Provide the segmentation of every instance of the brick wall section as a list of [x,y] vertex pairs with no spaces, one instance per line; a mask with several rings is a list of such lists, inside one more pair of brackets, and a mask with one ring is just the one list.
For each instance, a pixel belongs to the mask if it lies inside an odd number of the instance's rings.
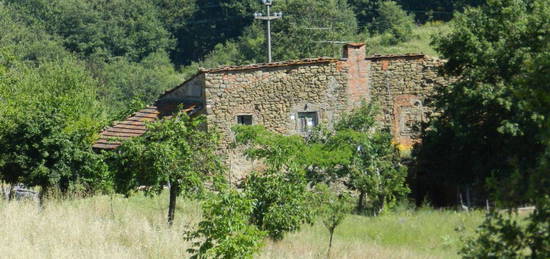
[[368,77],[370,66],[366,59],[366,51],[365,44],[361,43],[357,43],[355,44],[347,44],[343,49],[343,57],[346,61],[343,65],[348,67],[349,72],[347,92],[349,100],[350,108],[360,105],[363,100],[370,100],[370,93],[368,83]]
[[225,145],[232,139],[230,128],[236,124],[236,115],[253,115],[253,124],[260,124],[271,130],[285,134],[297,134],[297,112],[318,112],[320,122],[330,124],[338,119],[340,114],[348,107],[346,88],[348,80],[348,67],[340,66],[335,62],[299,65],[291,65],[283,67],[267,67],[242,71],[223,71],[207,73],[205,78],[206,112],[209,129],[213,129],[222,133]]

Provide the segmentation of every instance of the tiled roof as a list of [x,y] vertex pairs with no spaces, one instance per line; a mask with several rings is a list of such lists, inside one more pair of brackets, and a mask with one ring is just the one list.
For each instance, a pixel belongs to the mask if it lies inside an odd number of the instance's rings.
[[127,139],[134,137],[143,135],[147,131],[145,123],[153,121],[159,118],[160,112],[158,111],[156,106],[150,106],[133,114],[124,121],[115,122],[113,126],[107,128],[100,133],[100,139],[94,143],[93,148],[102,149],[114,149],[121,145],[121,142]]
[[210,73],[228,71],[247,70],[263,68],[277,67],[281,67],[295,65],[322,63],[337,62],[339,59],[324,57],[320,57],[318,58],[312,58],[296,60],[285,61],[281,62],[263,63],[249,65],[237,66],[228,66],[216,68],[208,69],[201,68],[199,72]]
[[[156,106],[150,106],[133,114],[123,121],[115,122],[113,126],[107,128],[100,133],[100,138],[94,143],[93,148],[111,150],[116,148],[121,145],[123,141],[134,137],[138,137],[144,134],[147,130],[146,123],[154,121],[160,118],[160,112]],[[199,107],[194,104],[184,106],[183,111],[186,112],[191,116],[196,112]]]

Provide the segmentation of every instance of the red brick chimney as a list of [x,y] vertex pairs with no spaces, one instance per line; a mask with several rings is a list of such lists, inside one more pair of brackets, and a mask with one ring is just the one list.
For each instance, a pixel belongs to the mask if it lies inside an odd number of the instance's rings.
[[347,93],[351,105],[354,106],[360,105],[363,100],[370,101],[370,94],[368,82],[368,64],[366,60],[366,47],[364,43],[348,43],[343,48],[343,58],[345,58],[349,68],[348,83]]

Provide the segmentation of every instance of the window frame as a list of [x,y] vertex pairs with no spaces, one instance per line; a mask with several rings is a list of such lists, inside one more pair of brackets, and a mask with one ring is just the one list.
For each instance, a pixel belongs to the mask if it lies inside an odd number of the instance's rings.
[[[254,123],[254,116],[251,114],[239,114],[235,116],[236,124],[241,125],[253,125]],[[246,118],[249,119],[249,124],[245,123],[241,123],[244,122],[242,119],[242,118]]]
[[[317,111],[301,111],[296,113],[297,123],[297,130],[298,132],[307,134],[307,133],[311,132],[311,130],[319,125],[319,112]],[[312,126],[308,126],[308,118],[310,118],[313,123],[313,125]]]

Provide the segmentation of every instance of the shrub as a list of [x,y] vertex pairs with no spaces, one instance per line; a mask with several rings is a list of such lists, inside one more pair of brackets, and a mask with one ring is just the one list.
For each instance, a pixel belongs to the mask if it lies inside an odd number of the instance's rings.
[[191,258],[251,258],[263,245],[262,241],[266,234],[266,232],[259,230],[255,225],[249,224],[249,215],[253,212],[255,200],[251,199],[246,195],[235,190],[225,190],[203,203],[203,220],[200,222],[197,230],[187,234],[187,240],[201,240],[194,243],[192,248],[187,251],[194,254]]

